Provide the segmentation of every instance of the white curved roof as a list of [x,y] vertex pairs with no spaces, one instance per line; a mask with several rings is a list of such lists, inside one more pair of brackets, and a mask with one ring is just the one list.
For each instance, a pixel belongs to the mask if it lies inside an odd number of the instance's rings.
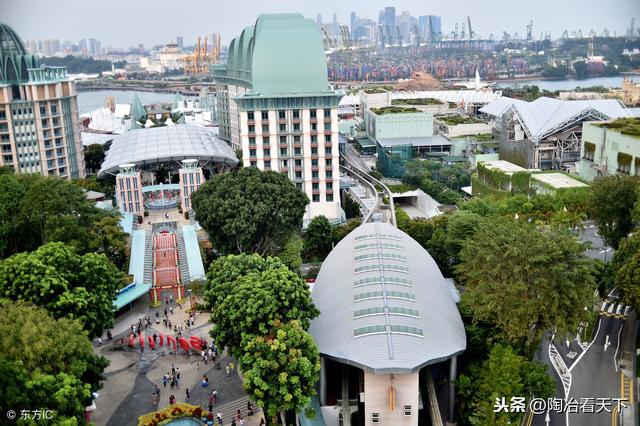
[[190,158],[233,166],[239,162],[232,148],[225,142],[217,137],[210,128],[181,124],[176,125],[132,130],[116,137],[107,153],[98,175],[116,172],[121,164],[130,163],[140,165],[184,160]]
[[396,91],[391,94],[391,99],[403,99],[426,98],[430,98],[437,99],[444,102],[482,104],[486,104],[502,97],[502,92],[500,91],[458,90],[446,90],[442,91]]
[[585,100],[564,100],[542,97],[530,102],[503,97],[494,101],[483,107],[479,111],[492,116],[499,117],[510,111],[514,113],[522,125],[530,140],[537,142],[580,121],[589,120],[606,120],[615,118],[632,116],[631,112],[617,100],[613,99]]
[[382,223],[367,223],[356,228],[335,247],[323,263],[312,292],[313,302],[322,314],[311,322],[310,330],[322,355],[375,373],[412,373],[427,365],[442,361],[462,352],[466,347],[465,330],[451,291],[451,285],[443,276],[429,253],[407,234],[388,224]]

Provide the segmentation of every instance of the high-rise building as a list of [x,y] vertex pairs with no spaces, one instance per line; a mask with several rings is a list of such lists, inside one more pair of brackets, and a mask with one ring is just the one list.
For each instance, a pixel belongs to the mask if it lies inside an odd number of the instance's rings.
[[435,41],[442,39],[442,34],[441,17],[434,15],[427,15],[428,22],[427,33],[430,40]]
[[386,7],[384,10],[384,20],[385,32],[387,29],[393,33],[395,32],[396,26],[396,11],[395,7]]
[[352,36],[353,38],[353,35],[357,27],[357,16],[355,12],[351,12],[350,17],[350,28]]
[[180,49],[183,49],[184,47],[184,42],[183,37],[179,36],[177,36],[176,39],[176,43]]
[[87,40],[85,39],[80,39],[78,43],[79,50],[82,52],[84,51],[88,51],[87,46]]
[[338,22],[337,15],[336,13],[333,13],[332,25],[333,31],[333,37],[335,38],[339,38],[341,33],[340,31],[340,27]]
[[340,221],[343,217],[339,199],[338,126],[337,107],[341,95],[329,87],[322,37],[317,23],[298,14],[267,14],[259,16],[255,24],[246,28],[230,43],[227,63],[212,66],[213,76],[217,83],[219,135],[231,144],[235,150],[242,149],[243,166],[276,171],[287,175],[311,200],[304,218],[306,224],[312,217],[323,215],[334,221]]
[[322,16],[321,14],[318,14],[316,18],[316,22],[319,27],[322,27],[323,23]]
[[67,77],[65,67],[41,67],[39,57],[28,53],[23,43],[13,30],[6,25],[0,23],[0,105],[0,166],[10,166],[18,173],[39,173],[45,176],[54,175],[70,178],[81,178],[85,176],[83,150],[78,127],[78,115],[77,98],[74,85]]
[[90,37],[89,42],[89,52],[91,56],[99,56],[101,53],[101,42],[98,40]]

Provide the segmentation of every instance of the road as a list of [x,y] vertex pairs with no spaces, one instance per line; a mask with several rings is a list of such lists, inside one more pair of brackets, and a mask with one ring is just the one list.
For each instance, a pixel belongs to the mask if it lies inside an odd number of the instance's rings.
[[584,227],[585,228],[579,231],[577,237],[580,242],[590,242],[592,247],[585,252],[588,257],[601,260],[607,262],[611,260],[615,251],[606,245],[600,235],[598,235],[598,228],[591,221],[583,222]]

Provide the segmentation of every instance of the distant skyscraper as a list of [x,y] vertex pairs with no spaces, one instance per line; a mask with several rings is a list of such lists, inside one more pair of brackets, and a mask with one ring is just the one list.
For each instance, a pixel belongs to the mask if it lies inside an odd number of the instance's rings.
[[183,49],[184,45],[183,37],[179,36],[177,36],[176,39],[176,43],[180,49]]
[[355,32],[357,25],[357,17],[355,12],[351,12],[350,19],[350,28],[353,38],[353,33]]
[[90,37],[89,42],[89,47],[88,45],[90,55],[93,56],[99,56],[101,53],[101,42],[98,40]]
[[319,27],[322,27],[323,21],[322,19],[322,15],[320,14],[318,14],[316,18],[316,22]]
[[333,13],[332,25],[333,31],[333,35],[335,38],[339,38],[340,36],[340,29],[336,13]]
[[[393,32],[395,31],[396,23],[396,11],[395,7],[386,7],[384,11],[384,25],[389,28],[389,30]],[[386,27],[385,30],[387,29]]]
[[78,46],[81,51],[87,49],[87,43],[86,39],[82,39],[78,41]]
[[441,16],[429,15],[427,17],[428,21],[427,32],[429,39],[431,39],[431,35],[433,35],[434,41],[441,39],[442,35]]

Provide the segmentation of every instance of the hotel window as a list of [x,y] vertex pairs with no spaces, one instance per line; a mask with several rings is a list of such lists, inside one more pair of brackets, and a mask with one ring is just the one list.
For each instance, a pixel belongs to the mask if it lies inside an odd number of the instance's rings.
[[57,105],[53,104],[51,106],[51,113],[53,114],[57,114]]
[[279,119],[285,119],[286,115],[285,111],[281,110],[279,112],[278,110],[278,115]]
[[281,163],[281,167],[285,167],[284,168],[288,167],[288,160],[282,160]]
[[294,131],[299,131],[300,129],[300,124],[298,123],[294,123],[293,128]]
[[326,185],[326,189],[331,190],[333,189],[333,183],[331,182],[327,182]]
[[250,157],[256,157],[256,149],[250,149]]
[[254,160],[250,161],[250,166],[252,167],[256,167],[257,165],[257,161],[252,161]]
[[331,123],[325,123],[324,127],[325,131],[330,131],[331,129]]
[[295,148],[294,149],[294,155],[301,155],[301,148],[297,147]]
[[270,169],[271,167],[271,162],[270,160],[266,160],[264,163],[264,167],[267,169]]
[[325,154],[331,155],[332,153],[332,148],[330,147],[325,147]]
[[249,125],[248,128],[248,132],[251,133],[255,133],[255,126],[253,125]]
[[286,131],[286,125],[284,124],[279,124],[279,131],[282,132]]
[[256,143],[256,138],[254,137],[250,137],[249,140],[249,145],[255,145]]
[[317,141],[317,135],[311,135],[311,142],[313,143],[317,143],[318,139]]
[[312,189],[315,190],[319,190],[319,183],[312,183]]
[[326,197],[326,201],[329,202],[333,202],[333,194],[327,194]]
[[326,159],[325,161],[325,165],[330,167],[331,165],[332,167],[332,160],[330,159]]
[[312,178],[317,179],[318,177],[318,172],[316,171],[312,171]]
[[312,147],[311,149],[311,153],[312,155],[316,155],[318,154],[318,150],[317,147]]
[[331,117],[331,110],[329,109],[324,109],[324,116],[325,118],[330,117]]
[[270,149],[264,149],[263,152],[263,156],[266,157],[270,157]]
[[302,187],[302,183],[298,182],[296,183],[296,187],[299,191],[300,190],[304,189]]
[[312,199],[313,202],[319,202],[320,200],[320,195],[318,194],[313,194]]
[[318,160],[316,159],[312,159],[311,161],[311,165],[314,166],[318,166]]
[[281,144],[285,144],[287,143],[286,136],[280,136],[280,138],[279,139]]
[[311,129],[312,131],[316,131],[317,129],[317,124],[313,123],[311,125]]
[[254,118],[254,113],[253,111],[249,111],[247,114],[248,120],[254,120],[255,116]]
[[296,159],[295,162],[295,166],[297,167],[301,167],[302,165],[302,160]]
[[297,179],[301,179],[302,177],[302,172],[300,171],[296,171],[295,174],[295,178]]
[[293,113],[293,118],[296,119],[300,118],[300,111],[298,110],[294,110]]
[[269,131],[269,126],[267,125],[262,125],[262,129],[263,133],[268,133]]
[[316,118],[317,116],[317,111],[315,110],[310,110],[310,118]]
[[41,106],[40,109],[40,114],[42,115],[46,115],[46,108],[45,106]]
[[331,135],[325,135],[325,142],[331,142]]
[[301,140],[299,135],[294,135],[294,143],[300,143],[300,139]]
[[280,155],[287,155],[288,149],[286,148],[281,148],[280,151]]

